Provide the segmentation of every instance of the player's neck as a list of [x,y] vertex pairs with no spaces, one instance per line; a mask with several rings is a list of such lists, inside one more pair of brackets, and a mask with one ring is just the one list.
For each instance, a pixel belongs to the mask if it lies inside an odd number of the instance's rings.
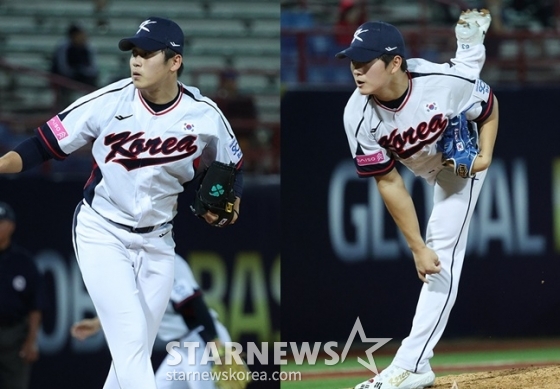
[[179,91],[179,87],[177,81],[174,79],[172,83],[166,83],[166,85],[159,85],[156,87],[147,89],[143,89],[140,91],[144,99],[156,104],[165,104],[175,99]]
[[390,81],[386,87],[378,93],[374,94],[377,99],[381,101],[391,101],[396,100],[402,97],[407,90],[409,86],[409,80],[407,72],[398,71],[397,73],[392,76]]

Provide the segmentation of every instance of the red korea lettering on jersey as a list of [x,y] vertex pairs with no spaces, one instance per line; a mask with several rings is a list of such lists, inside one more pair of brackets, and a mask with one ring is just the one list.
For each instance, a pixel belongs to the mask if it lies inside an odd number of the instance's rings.
[[378,141],[379,145],[395,152],[402,158],[407,158],[419,150],[427,143],[432,143],[443,131],[447,127],[448,121],[442,114],[437,114],[430,119],[429,123],[424,121],[418,124],[416,128],[410,127],[400,134],[398,129],[394,129],[390,134],[380,137]]
[[[129,131],[107,135],[104,140],[104,144],[110,147],[111,150],[105,159],[106,163],[113,161],[120,164],[129,170],[137,169],[141,167],[157,165],[175,161],[185,158],[195,153],[198,148],[195,144],[197,137],[194,135],[188,135],[179,140],[175,137],[171,137],[163,140],[159,137],[146,139],[143,136],[145,132],[141,132],[133,134]],[[155,156],[157,157],[138,158],[143,152],[148,152],[150,156]],[[182,153],[173,156],[165,157],[177,152]],[[125,158],[116,158],[120,156]]]

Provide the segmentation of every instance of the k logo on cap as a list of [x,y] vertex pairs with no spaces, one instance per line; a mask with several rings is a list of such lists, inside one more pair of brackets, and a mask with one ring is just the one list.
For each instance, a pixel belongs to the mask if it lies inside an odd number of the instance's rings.
[[176,23],[169,19],[157,17],[150,17],[139,25],[136,35],[132,37],[122,39],[119,43],[119,49],[123,51],[127,51],[135,47],[148,51],[156,51],[168,48],[181,55],[183,54],[184,36],[182,29]]
[[390,24],[382,22],[366,22],[359,27],[355,32],[350,47],[336,54],[336,58],[349,58],[353,61],[367,63],[385,54],[405,56],[405,47],[404,40],[400,32],[397,28]]

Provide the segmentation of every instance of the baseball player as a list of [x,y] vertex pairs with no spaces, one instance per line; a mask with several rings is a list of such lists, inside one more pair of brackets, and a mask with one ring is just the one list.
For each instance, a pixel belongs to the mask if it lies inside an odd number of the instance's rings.
[[[208,310],[199,287],[186,261],[176,254],[175,263],[175,271],[172,294],[158,331],[158,337],[165,342],[178,341],[182,345],[186,342],[197,342],[200,346],[195,349],[194,365],[190,362],[186,347],[179,347],[174,350],[181,355],[181,362],[177,365],[173,365],[167,362],[174,362],[174,357],[170,355],[161,363],[155,374],[158,389],[215,389],[214,383],[210,380],[188,381],[173,379],[179,373],[184,373],[185,377],[201,377],[211,371],[211,366],[207,364],[201,364],[205,343],[218,340],[222,345],[231,341],[228,331],[217,319],[215,312]],[[97,333],[102,327],[97,317],[92,319],[85,319],[73,325],[71,331],[73,336],[82,340]]]
[[[184,36],[180,27],[168,18],[150,17],[139,25],[134,36],[120,40],[119,49],[131,52],[129,64],[131,77],[113,83],[81,98],[35,130],[37,134],[0,158],[0,173],[16,173],[30,168],[52,158],[60,160],[90,142],[94,161],[93,171],[84,188],[84,198],[76,208],[73,226],[74,249],[83,279],[101,322],[112,358],[112,362],[104,389],[155,389],[156,385],[150,357],[157,331],[171,294],[175,256],[172,223],[177,211],[177,198],[184,185],[194,179],[197,172],[216,161],[236,167],[234,216],[232,222],[238,218],[242,186],[241,168],[243,155],[227,120],[211,100],[201,95],[198,89],[177,82],[183,67]],[[208,211],[203,217],[209,223],[214,223],[218,216]]]
[[[419,278],[424,282],[409,336],[404,340],[390,366],[372,379],[357,385],[354,389],[408,389],[432,386],[436,379],[429,362],[434,348],[443,333],[456,298],[459,280],[467,243],[467,233],[475,205],[491,161],[498,125],[498,103],[490,88],[478,76],[484,61],[483,37],[490,23],[490,15],[485,11],[474,11],[463,14],[455,29],[459,47],[451,64],[436,64],[420,59],[405,59],[405,47],[402,35],[394,26],[381,22],[367,22],[356,29],[351,46],[337,54],[337,58],[348,58],[357,88],[351,96],[344,110],[344,125],[359,177],[373,177],[389,212],[407,241],[413,256]],[[474,137],[478,131],[478,152],[462,168],[448,166],[442,160],[439,143],[445,134],[460,127],[454,127],[465,116]],[[395,165],[397,161],[434,185],[433,208],[427,227],[425,241],[422,236],[413,202]]]

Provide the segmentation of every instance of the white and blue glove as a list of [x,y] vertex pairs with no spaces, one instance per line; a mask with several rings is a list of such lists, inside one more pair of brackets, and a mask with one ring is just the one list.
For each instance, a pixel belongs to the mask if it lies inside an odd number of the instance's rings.
[[473,177],[472,169],[479,152],[478,145],[478,132],[474,129],[471,130],[468,121],[464,112],[459,115],[450,119],[447,127],[444,131],[441,138],[437,141],[436,146],[437,150],[442,153],[442,162],[448,166],[452,166],[456,175],[465,178]]

